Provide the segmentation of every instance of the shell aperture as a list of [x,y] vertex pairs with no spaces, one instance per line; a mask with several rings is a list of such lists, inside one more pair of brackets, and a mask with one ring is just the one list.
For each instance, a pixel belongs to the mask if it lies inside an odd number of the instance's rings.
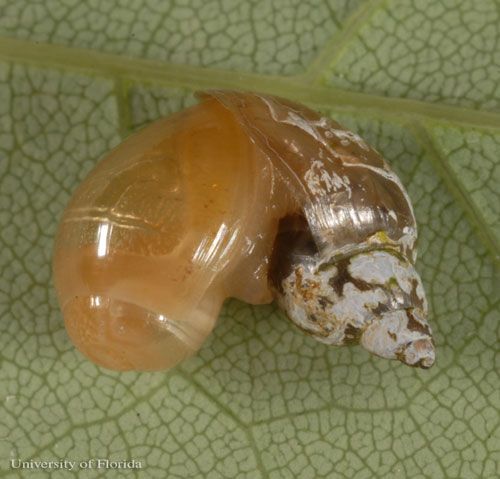
[[427,304],[420,279],[414,268],[416,224],[409,198],[401,183],[381,157],[358,136],[303,106],[277,97],[234,91],[212,91],[201,94],[199,104],[165,119],[161,119],[128,138],[101,160],[77,189],[64,212],[57,234],[54,257],[55,284],[67,331],[77,348],[97,364],[116,370],[156,370],[169,368],[196,352],[213,329],[224,299],[232,296],[252,304],[265,304],[275,299],[294,324],[323,343],[337,345],[358,343],[377,355],[426,368],[434,362],[434,346],[427,318]]

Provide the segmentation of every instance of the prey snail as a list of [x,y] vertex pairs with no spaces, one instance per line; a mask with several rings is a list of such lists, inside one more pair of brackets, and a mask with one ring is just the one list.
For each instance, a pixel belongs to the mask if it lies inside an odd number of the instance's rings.
[[414,268],[416,225],[410,201],[403,186],[378,153],[355,134],[306,107],[281,98],[237,91],[211,91],[200,94],[200,104],[149,125],[110,152],[94,169],[75,192],[61,220],[55,246],[54,267],[56,287],[68,334],[79,350],[99,365],[118,370],[155,370],[169,368],[198,350],[214,327],[224,299],[234,297],[255,305],[276,301],[296,326],[325,344],[338,345],[357,343],[376,355],[399,360],[411,366],[430,367],[434,361],[434,345],[427,319],[427,304],[421,281]]

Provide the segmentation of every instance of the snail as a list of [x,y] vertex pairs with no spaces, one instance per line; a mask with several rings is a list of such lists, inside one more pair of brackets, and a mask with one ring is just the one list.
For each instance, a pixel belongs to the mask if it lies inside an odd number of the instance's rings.
[[215,90],[199,93],[199,104],[155,122],[128,138],[100,161],[74,193],[62,217],[56,238],[53,265],[56,289],[68,334],[78,349],[97,364],[115,370],[166,370],[196,352],[212,331],[225,298],[232,297],[255,305],[275,301],[293,323],[317,340],[330,345],[359,344],[376,355],[423,368],[433,365],[435,353],[422,283],[414,267],[416,256],[416,223],[409,197],[397,176],[377,152],[355,134],[306,107],[281,98],[247,92]]

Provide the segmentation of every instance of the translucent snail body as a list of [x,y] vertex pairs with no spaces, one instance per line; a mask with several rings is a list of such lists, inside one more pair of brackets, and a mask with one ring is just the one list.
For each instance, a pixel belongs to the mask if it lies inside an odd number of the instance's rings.
[[126,140],[101,161],[78,188],[65,211],[57,235],[54,259],[55,283],[67,330],[76,347],[97,364],[116,370],[155,370],[169,368],[198,350],[215,325],[224,298],[235,297],[255,305],[276,301],[296,325],[322,342],[335,345],[358,343],[379,356],[398,359],[410,365],[429,367],[434,362],[434,347],[426,317],[427,305],[420,280],[414,269],[416,228],[410,201],[400,182],[378,154],[355,135],[305,107],[275,97],[227,91],[203,93],[199,105],[154,123]]

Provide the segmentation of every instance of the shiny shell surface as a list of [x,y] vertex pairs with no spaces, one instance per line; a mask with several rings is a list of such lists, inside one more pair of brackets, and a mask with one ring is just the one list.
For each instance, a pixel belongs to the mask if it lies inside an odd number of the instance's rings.
[[276,97],[232,91],[214,91],[201,94],[199,105],[156,122],[133,135],[106,156],[77,189],[62,218],[55,245],[54,272],[56,286],[68,333],[77,347],[96,363],[117,370],[153,370],[170,368],[199,349],[215,325],[224,298],[235,297],[255,305],[275,300],[298,327],[325,343],[335,345],[358,343],[379,356],[397,359],[411,365],[429,367],[434,360],[434,348],[427,318],[427,304],[420,279],[414,268],[416,225],[410,201],[404,187],[382,158],[358,136],[306,107]]

